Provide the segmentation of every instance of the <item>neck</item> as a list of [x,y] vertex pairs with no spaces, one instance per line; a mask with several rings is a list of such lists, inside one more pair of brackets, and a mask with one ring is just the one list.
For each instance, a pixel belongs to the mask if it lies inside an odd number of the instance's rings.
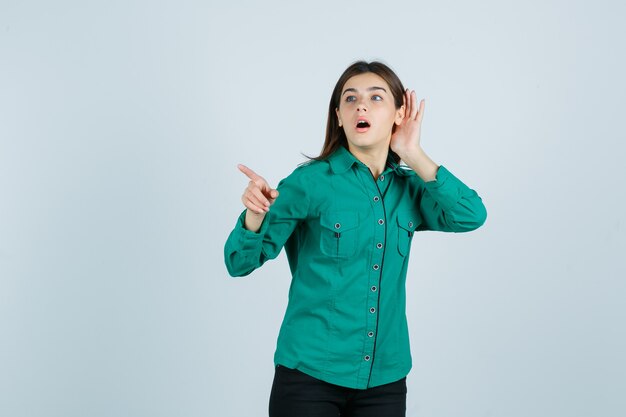
[[377,178],[381,175],[385,168],[388,156],[389,150],[388,146],[384,148],[374,149],[366,149],[349,146],[349,150],[355,157],[369,168],[374,178]]

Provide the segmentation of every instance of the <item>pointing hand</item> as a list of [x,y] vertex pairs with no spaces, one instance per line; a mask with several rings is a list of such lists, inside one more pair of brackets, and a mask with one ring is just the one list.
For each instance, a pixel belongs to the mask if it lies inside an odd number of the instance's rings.
[[242,201],[246,208],[258,215],[264,215],[269,212],[269,208],[277,198],[279,194],[277,190],[271,188],[265,179],[257,174],[251,169],[244,165],[239,164],[238,169],[248,177],[250,181],[242,196]]

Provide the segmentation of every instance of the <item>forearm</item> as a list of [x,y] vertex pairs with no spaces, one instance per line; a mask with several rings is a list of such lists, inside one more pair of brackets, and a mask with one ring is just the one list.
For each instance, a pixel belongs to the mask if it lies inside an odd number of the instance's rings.
[[425,153],[421,147],[418,147],[406,152],[401,157],[404,162],[410,168],[425,182],[435,181],[439,166]]
[[244,226],[246,230],[256,233],[260,230],[262,224],[266,214],[259,214],[255,213],[250,210],[246,210],[246,213],[244,222]]
[[247,214],[244,212],[239,216],[236,226],[230,234],[225,244],[224,251],[225,263],[228,271],[231,276],[243,276],[248,274],[261,265],[267,260],[263,250],[263,244],[267,226],[262,224],[257,231],[250,231],[245,226],[245,219]]
[[420,208],[428,229],[452,232],[462,232],[474,230],[484,223],[487,215],[485,207],[480,196],[448,171],[445,167],[441,166],[437,172],[437,181],[425,182],[425,192],[421,200]]

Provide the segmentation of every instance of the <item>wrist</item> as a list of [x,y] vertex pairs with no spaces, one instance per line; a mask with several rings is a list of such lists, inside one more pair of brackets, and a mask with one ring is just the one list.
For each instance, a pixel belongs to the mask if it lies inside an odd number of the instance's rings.
[[432,181],[436,179],[436,176],[439,166],[424,152],[422,148],[418,146],[404,156],[401,156],[402,160],[421,178],[426,182]]
[[264,213],[259,214],[247,209],[244,221],[244,229],[257,233],[260,229],[266,214]]
[[418,144],[417,146],[413,146],[403,149],[396,151],[396,152],[405,163],[410,166],[414,164],[419,164],[420,160],[423,160],[426,155],[422,148]]

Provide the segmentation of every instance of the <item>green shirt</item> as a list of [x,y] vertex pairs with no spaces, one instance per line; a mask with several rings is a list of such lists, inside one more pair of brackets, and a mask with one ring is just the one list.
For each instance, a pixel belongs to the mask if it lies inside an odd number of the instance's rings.
[[459,232],[474,230],[485,222],[486,211],[480,197],[441,165],[435,181],[425,182],[411,170],[389,160],[385,171],[377,178],[345,148],[341,147],[326,160],[310,162],[300,166],[277,186],[279,194],[257,233],[245,230],[243,212],[225,244],[225,263],[231,276],[245,276],[285,248],[292,276],[288,305],[278,338],[274,363],[298,370],[332,384],[359,389],[377,386],[396,381],[406,376],[412,367],[405,307],[405,282],[411,242],[415,231],[432,230]]

